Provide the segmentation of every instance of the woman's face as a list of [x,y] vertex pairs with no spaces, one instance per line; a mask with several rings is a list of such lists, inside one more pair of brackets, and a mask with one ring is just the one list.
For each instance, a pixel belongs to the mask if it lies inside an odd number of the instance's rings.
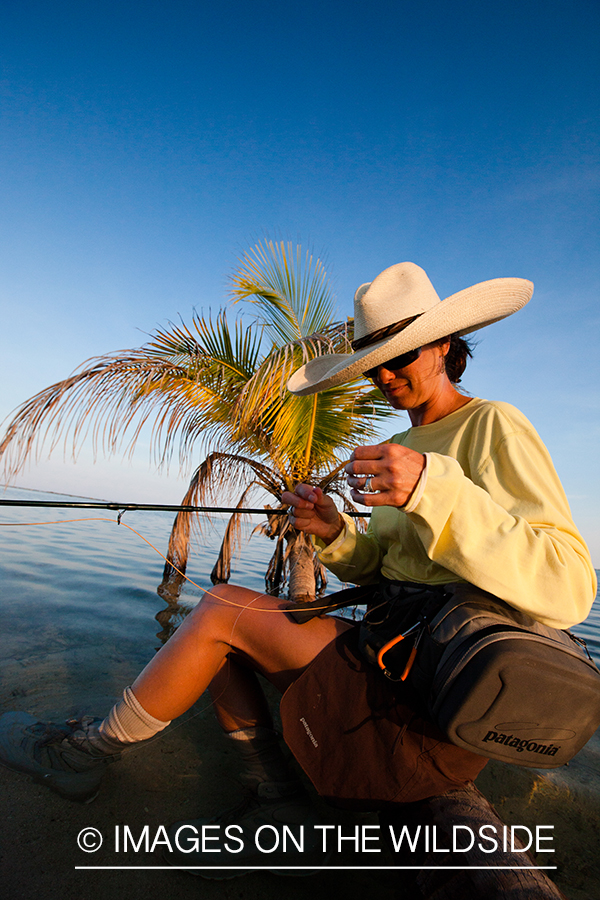
[[374,382],[384,395],[392,407],[401,410],[409,410],[432,406],[444,392],[449,384],[444,367],[444,359],[449,347],[449,343],[424,345],[419,357],[413,362],[401,369],[387,369],[384,363],[379,367]]

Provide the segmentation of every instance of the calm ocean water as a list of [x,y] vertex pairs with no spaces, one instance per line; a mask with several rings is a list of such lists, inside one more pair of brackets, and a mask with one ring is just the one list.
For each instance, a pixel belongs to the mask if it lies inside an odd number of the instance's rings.
[[[0,650],[0,700],[4,709],[26,704],[31,711],[63,715],[81,711],[89,702],[103,706],[122,691],[161,644],[161,638],[180,621],[186,607],[195,604],[201,596],[200,589],[187,584],[182,594],[180,607],[171,608],[158,594],[164,560],[130,529],[116,524],[116,515],[109,511],[67,510],[0,507],[0,609],[3,638]],[[263,591],[263,574],[272,551],[271,541],[257,535],[244,545],[235,564],[232,581]],[[200,539],[196,539],[187,574],[199,584],[210,588],[209,576],[217,555],[225,517],[214,516],[212,524],[207,521]],[[122,521],[135,529],[162,552],[166,551],[173,513],[133,512],[124,514]],[[573,630],[586,640],[593,656],[600,664],[600,604],[596,603],[588,621]],[[76,499],[12,488],[1,495],[9,499]],[[3,527],[10,522],[19,527]],[[253,517],[253,526],[261,517]]]
[[[0,507],[0,611],[3,637],[0,652],[0,704],[2,708],[26,708],[31,712],[65,716],[93,708],[99,712],[119,694],[160,646],[164,637],[202,596],[201,590],[186,583],[178,606],[170,607],[157,593],[165,560],[136,534],[116,522],[116,514],[110,511]],[[217,556],[226,516],[217,516],[205,522],[201,536],[195,542],[187,574],[200,585],[210,588],[210,573]],[[264,591],[264,575],[272,545],[267,538],[254,537],[235,562],[233,580]],[[126,512],[122,520],[164,553],[167,547],[174,513],[156,512]],[[5,499],[73,500],[77,498],[11,488],[1,494]]]

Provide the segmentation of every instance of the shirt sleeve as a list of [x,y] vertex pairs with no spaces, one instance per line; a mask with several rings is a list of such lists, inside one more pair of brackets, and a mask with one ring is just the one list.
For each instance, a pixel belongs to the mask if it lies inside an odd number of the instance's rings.
[[313,537],[313,542],[318,552],[319,558],[324,565],[337,576],[340,581],[361,585],[376,583],[380,580],[380,572],[384,551],[369,528],[366,533],[359,532],[353,519],[343,513],[344,527],[339,536],[329,545],[325,545],[320,539]]
[[552,627],[567,628],[587,617],[596,593],[596,578],[587,547],[573,524],[567,500],[547,450],[535,433],[514,432],[502,438],[468,479],[456,459],[437,453],[428,453],[427,484],[419,500],[408,513],[429,558],[465,580],[497,596],[541,622]]

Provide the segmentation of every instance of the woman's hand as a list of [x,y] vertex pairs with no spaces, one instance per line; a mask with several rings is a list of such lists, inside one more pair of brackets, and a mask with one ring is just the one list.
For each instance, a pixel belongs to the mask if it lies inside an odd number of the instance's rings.
[[282,494],[282,502],[290,507],[289,514],[290,524],[299,531],[314,535],[328,545],[340,534],[344,526],[344,522],[331,497],[327,495],[319,488],[304,484],[298,484],[293,492],[287,491]]
[[[405,505],[417,485],[425,464],[424,455],[399,444],[386,443],[377,445],[358,447],[353,452],[345,468],[348,483],[352,489],[351,494],[353,500],[366,506],[382,506],[401,507]],[[369,490],[365,491],[365,483],[367,475],[371,476]]]

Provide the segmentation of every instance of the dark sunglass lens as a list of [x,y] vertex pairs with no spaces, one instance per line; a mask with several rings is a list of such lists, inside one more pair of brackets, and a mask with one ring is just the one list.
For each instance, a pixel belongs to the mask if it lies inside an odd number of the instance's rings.
[[420,355],[421,350],[420,348],[410,351],[405,354],[396,357],[383,364],[388,368],[392,370],[401,369],[409,365],[417,359]]
[[[421,348],[418,348],[384,362],[381,365],[387,369],[392,371],[401,369],[409,365],[417,359],[421,353]],[[366,377],[372,380],[376,378],[379,370],[379,365],[365,372]]]

